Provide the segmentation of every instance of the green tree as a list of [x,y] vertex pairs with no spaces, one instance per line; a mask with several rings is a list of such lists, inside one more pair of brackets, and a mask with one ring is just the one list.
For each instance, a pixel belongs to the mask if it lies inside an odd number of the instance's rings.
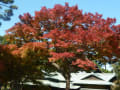
[[2,19],[3,21],[7,21],[11,19],[11,16],[13,16],[13,10],[17,9],[17,7],[18,6],[14,5],[13,6],[14,0],[0,0],[0,18],[1,22],[0,20],[0,26],[1,24]]
[[120,58],[119,61],[113,64],[114,71],[116,75],[116,79],[117,79],[114,83],[113,87],[112,85],[112,90],[119,90],[120,88]]
[[4,43],[3,42],[3,36],[0,36],[0,44]]
[[0,44],[5,45],[3,44],[8,44],[7,39],[6,41],[6,36],[0,36]]

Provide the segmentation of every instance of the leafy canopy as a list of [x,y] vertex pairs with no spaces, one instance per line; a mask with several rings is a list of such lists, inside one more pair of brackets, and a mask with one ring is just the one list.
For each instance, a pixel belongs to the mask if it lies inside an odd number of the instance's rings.
[[[65,77],[66,81],[68,81],[66,85],[67,90],[68,90],[70,81],[70,73],[74,71],[82,70],[89,71],[92,69],[96,69],[96,65],[95,64],[92,60],[98,60],[105,63],[111,61],[113,56],[115,56],[119,59],[120,49],[120,34],[119,36],[120,29],[120,25],[115,25],[116,19],[112,18],[103,19],[101,14],[95,13],[97,14],[87,13],[83,13],[81,9],[79,11],[78,6],[74,6],[70,7],[67,2],[64,6],[57,4],[52,9],[44,7],[39,11],[35,11],[35,16],[32,16],[28,13],[19,16],[20,20],[20,21],[11,28],[8,30],[6,35],[8,39],[6,40],[10,43],[14,44],[19,47],[18,48],[18,53],[22,53],[20,56],[29,62],[38,60],[40,62],[45,63],[43,64],[39,63],[39,65],[44,65],[46,68],[46,63],[50,63],[55,67],[56,67],[61,74]],[[14,55],[18,54],[15,51],[13,55]],[[51,68],[48,65],[47,68]],[[106,59],[105,57],[109,58],[110,59]]]
[[[119,30],[119,26],[115,26],[114,24],[116,20],[111,18],[103,19],[101,14],[95,13],[97,14],[87,13],[82,14],[82,10],[79,10],[77,6],[73,6],[71,7],[67,4],[67,2],[65,6],[59,5],[60,4],[55,5],[53,9],[48,9],[44,7],[39,11],[35,11],[35,16],[31,16],[28,12],[22,16],[20,14],[20,18],[21,22],[18,23],[7,31],[8,37],[9,37],[9,41],[14,43],[20,46],[24,43],[33,42],[43,42],[47,43],[47,47],[50,51],[50,55],[49,60],[51,62],[55,62],[59,60],[62,60],[62,62],[67,61],[71,62],[69,63],[71,64],[76,65],[87,70],[86,66],[94,68],[94,63],[91,62],[90,58],[95,59],[106,61],[107,60],[103,60],[104,56],[106,56],[110,58],[114,55],[117,56],[119,55],[119,36],[118,34]],[[93,56],[89,58],[89,55],[91,51]],[[115,43],[110,43],[113,42]]]

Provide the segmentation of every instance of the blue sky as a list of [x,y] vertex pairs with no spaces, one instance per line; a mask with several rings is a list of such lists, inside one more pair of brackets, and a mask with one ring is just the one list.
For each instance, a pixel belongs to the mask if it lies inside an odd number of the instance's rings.
[[3,22],[1,27],[0,28],[0,35],[4,35],[5,34],[5,30],[9,29],[11,27],[17,22],[19,21],[18,17],[20,14],[23,15],[23,13],[29,12],[30,14],[34,15],[35,10],[36,11],[39,11],[40,10],[42,6],[46,6],[48,8],[53,8],[55,4],[60,4],[64,5],[66,1],[67,2],[68,2],[70,6],[77,5],[78,5],[79,9],[82,9],[84,13],[85,12],[91,12],[93,13],[98,12],[99,14],[103,14],[103,18],[111,17],[112,18],[116,18],[117,20],[117,24],[119,24],[120,22],[120,0],[15,0],[15,5],[17,5],[19,7],[18,10],[15,11],[14,15],[11,20],[12,21],[4,22]]

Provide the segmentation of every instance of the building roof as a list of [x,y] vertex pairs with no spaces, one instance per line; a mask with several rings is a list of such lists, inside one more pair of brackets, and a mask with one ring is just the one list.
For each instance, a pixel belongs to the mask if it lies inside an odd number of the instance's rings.
[[[45,85],[59,88],[66,88],[66,82],[56,82],[58,83],[47,80],[38,80],[41,82]],[[77,89],[81,87],[77,85],[74,85],[71,81],[70,86],[71,89]]]
[[[90,85],[112,85],[112,82],[109,81],[116,76],[115,75],[114,73],[91,73],[79,72],[77,73],[71,73],[70,88],[72,89],[76,89],[80,88],[80,85],[87,85],[85,84]],[[53,74],[52,72],[50,76],[47,76],[46,74],[45,79],[41,80],[37,80],[43,83],[45,85],[46,85],[59,88],[64,88],[66,87],[66,83],[64,78],[61,74],[57,72],[53,72]],[[86,79],[87,78],[92,76],[93,77],[97,77],[97,78],[96,80]]]
[[112,82],[103,81],[91,80],[77,80],[73,82],[75,83],[73,84],[77,85],[81,85],[85,84],[90,85],[112,85]]
[[[79,72],[77,73],[72,73],[71,76],[71,83],[74,84],[84,84],[99,85],[112,85],[112,82],[109,81],[114,77],[115,77],[115,73],[87,73]],[[55,72],[50,74],[53,74],[53,76],[47,76],[45,77],[49,79],[47,80],[51,79],[54,79],[59,81],[60,82],[65,82],[65,80],[63,76],[59,73],[57,72]],[[99,78],[98,79],[100,80],[88,80],[85,78],[92,76]]]
[[114,76],[115,78],[115,73],[85,73],[79,72],[77,73],[72,73],[71,76],[71,80],[75,81],[79,79],[80,80],[82,80],[90,76],[94,76],[104,81],[108,81],[109,82]]

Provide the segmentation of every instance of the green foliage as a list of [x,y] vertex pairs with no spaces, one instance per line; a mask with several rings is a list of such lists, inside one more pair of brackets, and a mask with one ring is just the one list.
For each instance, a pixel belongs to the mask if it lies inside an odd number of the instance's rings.
[[3,36],[0,36],[0,44],[2,44],[3,40]]
[[120,90],[120,59],[117,63],[113,64],[114,71],[116,74],[117,80],[113,83],[116,84],[112,86],[112,90]]
[[120,61],[119,61],[113,65],[114,70],[116,74],[118,80],[120,80]]
[[3,45],[8,43],[5,36],[0,36],[0,44],[2,44]]
[[113,72],[106,69],[100,68],[101,72],[104,73],[111,73]]
[[114,82],[114,85],[112,85],[111,90],[120,90],[120,79],[118,82],[118,80]]
[[[11,19],[11,16],[13,16],[13,10],[14,10],[18,8],[16,5],[13,5],[14,1],[15,0],[0,0],[0,20],[7,21]],[[0,24],[1,26],[1,22]]]

